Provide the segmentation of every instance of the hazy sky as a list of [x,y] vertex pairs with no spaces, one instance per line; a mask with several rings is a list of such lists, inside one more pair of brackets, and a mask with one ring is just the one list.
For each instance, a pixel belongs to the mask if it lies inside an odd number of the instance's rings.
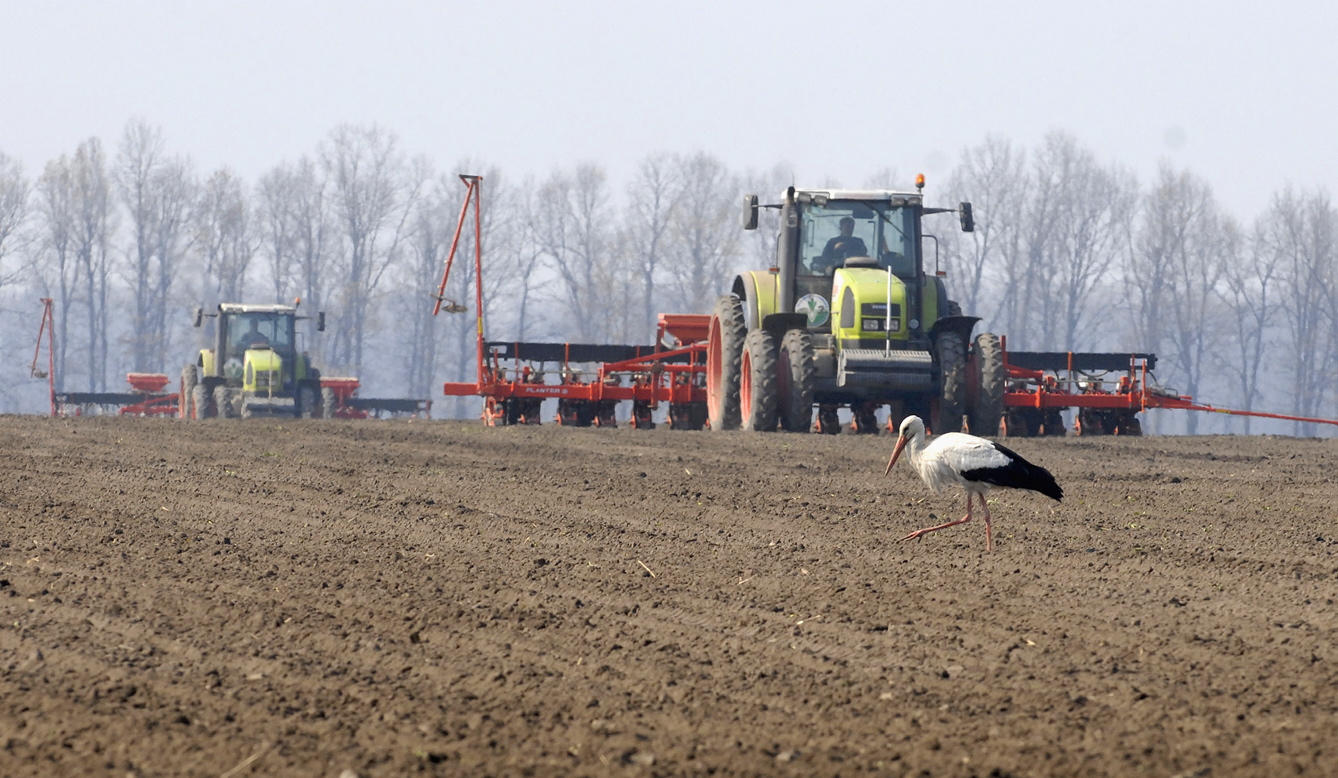
[[405,148],[447,166],[468,155],[499,166],[513,178],[595,160],[620,183],[649,151],[705,151],[739,170],[789,162],[802,184],[836,181],[854,186],[882,167],[930,175],[930,193],[964,148],[995,132],[1031,147],[1050,129],[1068,130],[1105,160],[1122,162],[1148,181],[1163,158],[1205,176],[1230,210],[1251,220],[1284,182],[1335,189],[1338,172],[1338,4],[1329,2],[830,2],[330,2],[149,2],[0,0],[0,150],[21,159],[34,177],[45,162],[97,134],[113,153],[126,121],[136,115],[163,129],[173,150],[188,153],[205,172],[226,164],[252,180],[279,162],[309,152],[339,122],[377,123],[399,134]]

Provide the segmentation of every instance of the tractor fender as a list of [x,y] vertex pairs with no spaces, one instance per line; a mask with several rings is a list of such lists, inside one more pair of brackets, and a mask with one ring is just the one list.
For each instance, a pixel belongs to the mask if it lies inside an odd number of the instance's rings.
[[946,316],[938,319],[930,329],[928,334],[931,342],[935,340],[940,332],[952,332],[960,335],[964,343],[970,343],[974,326],[980,321],[980,317],[961,315],[963,316]]
[[745,321],[748,330],[757,329],[767,317],[777,312],[778,277],[768,271],[746,271],[735,278],[730,291],[743,302]]

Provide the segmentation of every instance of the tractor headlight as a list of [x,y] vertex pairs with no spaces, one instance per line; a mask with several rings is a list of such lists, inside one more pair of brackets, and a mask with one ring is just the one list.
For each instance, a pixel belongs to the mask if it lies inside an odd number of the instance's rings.
[[[861,323],[861,329],[865,332],[883,332],[885,328],[886,320],[882,318],[862,318]],[[890,330],[894,332],[899,330],[900,319],[892,318]]]

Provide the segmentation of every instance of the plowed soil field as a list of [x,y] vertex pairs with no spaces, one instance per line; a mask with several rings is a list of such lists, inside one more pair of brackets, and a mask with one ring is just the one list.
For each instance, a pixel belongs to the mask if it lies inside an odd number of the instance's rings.
[[1338,484],[1338,441],[1270,438],[1082,438],[1010,440],[1013,449],[1052,470],[1067,492],[1062,505],[1030,493],[995,493],[995,551],[987,554],[979,522],[899,543],[907,531],[962,515],[961,493],[933,497],[905,464],[883,477],[892,437],[484,427],[476,422],[246,422],[0,417],[0,774],[153,776],[644,775],[1338,775]]

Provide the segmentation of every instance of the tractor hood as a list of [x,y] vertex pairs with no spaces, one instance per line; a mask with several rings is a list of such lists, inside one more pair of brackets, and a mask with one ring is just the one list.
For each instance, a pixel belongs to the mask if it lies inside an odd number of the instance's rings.
[[842,347],[863,348],[877,348],[885,344],[888,339],[905,342],[910,334],[905,320],[907,309],[907,289],[902,279],[880,268],[848,267],[835,270],[832,293],[832,319],[833,333]]

